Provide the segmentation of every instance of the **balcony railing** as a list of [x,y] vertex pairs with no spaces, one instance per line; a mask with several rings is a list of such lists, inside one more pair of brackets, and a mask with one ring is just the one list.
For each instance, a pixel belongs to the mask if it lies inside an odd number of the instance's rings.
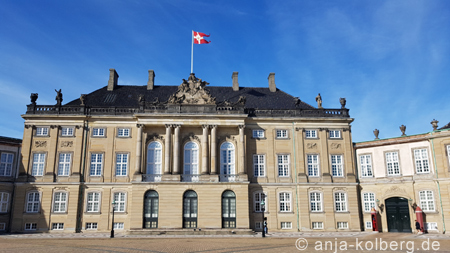
[[219,180],[220,178],[220,182],[235,182],[238,177],[238,175],[236,174],[221,174]]
[[181,180],[184,182],[198,182],[199,180],[200,174],[182,174],[181,176]]
[[142,177],[142,182],[160,182],[161,180],[162,174],[143,174]]

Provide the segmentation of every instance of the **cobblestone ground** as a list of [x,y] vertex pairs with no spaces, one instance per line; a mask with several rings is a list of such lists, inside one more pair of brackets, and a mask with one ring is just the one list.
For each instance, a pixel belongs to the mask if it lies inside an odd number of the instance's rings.
[[10,235],[0,235],[0,252],[41,252],[45,253],[58,252],[450,252],[450,237],[446,235],[422,235],[383,233],[378,234],[366,233],[294,233],[288,234],[282,233],[270,234],[267,238],[262,238],[258,235],[250,236],[130,236],[118,234],[116,238],[110,239],[108,234],[32,234]]

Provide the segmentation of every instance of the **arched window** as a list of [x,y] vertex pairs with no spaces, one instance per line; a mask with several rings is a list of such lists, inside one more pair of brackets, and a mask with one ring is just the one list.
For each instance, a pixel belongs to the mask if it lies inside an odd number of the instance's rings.
[[183,200],[183,228],[196,228],[197,226],[197,206],[198,204],[197,195],[195,191],[189,190],[184,193]]
[[184,170],[183,175],[184,173],[183,181],[198,181],[198,145],[194,142],[187,142],[184,148]]
[[234,192],[230,190],[226,190],[222,195],[222,227],[225,228],[235,228],[236,226],[236,196]]
[[147,180],[145,181],[160,181],[162,172],[161,173],[162,161],[162,146],[159,142],[156,141],[152,142],[148,145],[147,154],[147,175],[145,175],[145,176]]
[[221,145],[220,150],[220,167],[221,181],[234,181],[235,167],[235,149],[233,144],[229,142],[226,142]]
[[153,190],[151,190],[146,192],[144,200],[144,228],[157,228],[158,226],[158,218],[159,200],[159,196],[157,192]]

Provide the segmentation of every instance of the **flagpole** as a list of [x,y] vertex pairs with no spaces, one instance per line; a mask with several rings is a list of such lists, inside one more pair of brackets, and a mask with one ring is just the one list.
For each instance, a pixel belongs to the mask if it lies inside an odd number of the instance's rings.
[[193,50],[194,38],[193,34],[194,32],[192,29],[191,38],[192,36],[191,41],[191,73],[193,73]]

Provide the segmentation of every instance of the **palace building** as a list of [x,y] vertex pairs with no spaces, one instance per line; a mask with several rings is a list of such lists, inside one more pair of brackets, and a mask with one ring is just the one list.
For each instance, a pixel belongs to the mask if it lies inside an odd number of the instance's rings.
[[130,233],[209,231],[216,233],[248,233],[261,230],[263,217],[267,217],[269,231],[361,231],[357,175],[351,133],[351,119],[344,99],[340,98],[341,108],[325,109],[319,93],[317,108],[275,87],[275,73],[270,73],[267,87],[239,87],[238,73],[234,72],[229,86],[212,86],[192,74],[178,86],[155,86],[155,72],[149,69],[148,85],[124,86],[118,84],[119,74],[111,68],[108,85],[63,105],[62,90],[57,91],[56,105],[37,105],[38,94],[31,94],[31,101],[23,117],[25,124],[19,168],[13,189],[1,186],[0,191],[10,193],[14,190],[14,200],[8,204],[7,212],[13,209],[9,232],[47,232],[55,231],[74,232],[119,230]]

